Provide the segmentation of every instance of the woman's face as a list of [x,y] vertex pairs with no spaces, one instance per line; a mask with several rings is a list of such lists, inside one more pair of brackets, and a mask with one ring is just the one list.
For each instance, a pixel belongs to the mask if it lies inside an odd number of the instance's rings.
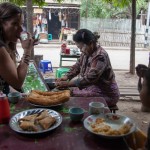
[[23,31],[22,26],[24,19],[22,15],[18,14],[19,15],[16,15],[10,19],[5,21],[4,21],[2,25],[4,34],[3,33],[5,41],[8,42],[17,42],[17,41],[20,37],[21,32]]
[[81,52],[89,56],[90,55],[93,53],[93,44],[92,43],[88,45],[81,42],[75,42],[76,46],[80,49]]

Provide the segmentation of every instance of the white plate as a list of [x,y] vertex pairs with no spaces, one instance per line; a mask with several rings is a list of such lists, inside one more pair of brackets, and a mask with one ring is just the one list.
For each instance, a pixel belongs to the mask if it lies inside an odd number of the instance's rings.
[[[105,138],[118,138],[126,136],[130,134],[135,131],[136,127],[136,125],[133,120],[126,116],[121,115],[117,114],[107,113],[108,114],[92,115],[87,117],[84,121],[84,127],[90,132],[96,135],[98,135]],[[130,130],[127,134],[119,135],[103,135],[105,134],[97,133],[93,132],[91,125],[93,123],[94,123],[97,118],[101,118],[105,119],[105,124],[110,126],[113,129],[119,129],[122,125],[127,124],[129,124],[131,126]]]
[[[9,122],[9,124],[12,130],[13,130],[18,133],[25,134],[40,134],[48,132],[58,127],[62,122],[62,117],[59,113],[55,111],[50,109],[38,108],[36,109],[31,109],[23,111],[19,113],[18,113],[11,118]],[[45,111],[43,110],[47,110],[49,114],[50,116],[51,114],[51,116],[56,118],[56,121],[49,129],[45,130],[41,130],[36,132],[34,131],[26,131],[22,130],[19,126],[19,124],[18,120],[21,118],[25,117],[25,116],[37,113],[40,113],[41,111]]]

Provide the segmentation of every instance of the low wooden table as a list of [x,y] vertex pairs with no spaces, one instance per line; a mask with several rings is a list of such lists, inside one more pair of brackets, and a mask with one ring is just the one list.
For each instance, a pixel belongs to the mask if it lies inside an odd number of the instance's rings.
[[59,67],[62,67],[62,62],[65,61],[72,61],[76,62],[77,60],[80,56],[81,55],[76,55],[64,54],[60,54],[60,63]]
[[[0,150],[15,150],[19,149],[24,150],[74,150],[129,150],[123,138],[115,139],[105,139],[98,136],[96,136],[90,133],[85,129],[83,125],[83,121],[76,123],[71,122],[71,121],[69,117],[68,110],[70,107],[77,106],[84,108],[86,111],[84,117],[85,119],[88,115],[88,108],[89,102],[93,101],[97,102],[101,102],[105,104],[106,107],[107,105],[104,99],[99,97],[71,97],[69,101],[64,104],[60,107],[50,108],[57,111],[62,115],[63,119],[62,123],[59,127],[52,131],[47,133],[47,134],[36,136],[24,136],[17,133],[10,129],[9,125],[0,125]],[[34,107],[29,104],[29,103],[23,100],[17,104],[12,106],[11,113],[11,114],[15,114],[21,111],[29,109]]]

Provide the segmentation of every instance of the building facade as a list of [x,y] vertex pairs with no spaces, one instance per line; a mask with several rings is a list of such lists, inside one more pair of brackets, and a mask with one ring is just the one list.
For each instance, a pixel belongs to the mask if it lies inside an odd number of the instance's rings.
[[62,28],[72,28],[76,30],[79,29],[80,25],[80,6],[81,2],[77,0],[70,0],[64,1],[61,3],[59,3],[54,0],[46,0],[44,1],[48,4],[47,5],[41,8],[39,8],[36,6],[34,6],[34,10],[33,21],[34,30],[37,30],[38,33],[43,33],[52,34],[53,39],[59,39],[60,33]]

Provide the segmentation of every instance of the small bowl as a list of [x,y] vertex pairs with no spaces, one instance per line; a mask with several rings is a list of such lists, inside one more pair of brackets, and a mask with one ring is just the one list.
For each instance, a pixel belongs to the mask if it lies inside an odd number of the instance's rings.
[[55,84],[55,79],[45,79],[46,84],[47,84],[50,89],[51,90],[55,88],[56,87]]
[[84,115],[84,109],[77,107],[73,107],[69,109],[70,119],[73,121],[81,121]]
[[18,102],[21,98],[21,94],[18,92],[13,92],[8,94],[8,98],[9,102],[14,104],[18,103]]

